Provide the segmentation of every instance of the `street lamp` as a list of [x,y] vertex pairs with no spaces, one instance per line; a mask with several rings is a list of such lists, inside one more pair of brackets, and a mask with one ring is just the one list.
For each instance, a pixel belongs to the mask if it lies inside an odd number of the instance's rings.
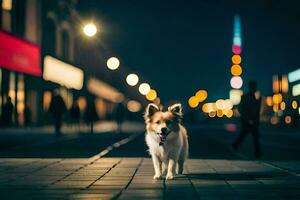
[[97,28],[95,24],[91,23],[86,24],[83,28],[83,31],[85,35],[89,37],[93,37],[97,32]]
[[107,67],[111,70],[115,70],[119,67],[120,63],[119,59],[115,57],[112,57],[108,59],[107,62]]

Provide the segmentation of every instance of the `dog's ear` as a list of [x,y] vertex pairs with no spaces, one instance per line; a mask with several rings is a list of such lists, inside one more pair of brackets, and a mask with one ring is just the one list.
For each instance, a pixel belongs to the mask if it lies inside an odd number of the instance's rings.
[[146,121],[150,118],[156,113],[154,112],[158,112],[160,110],[158,106],[152,103],[150,103],[146,108],[144,116],[144,118]]
[[177,103],[168,107],[168,111],[172,113],[176,116],[177,116],[181,118],[183,116],[182,109],[182,105],[179,103]]

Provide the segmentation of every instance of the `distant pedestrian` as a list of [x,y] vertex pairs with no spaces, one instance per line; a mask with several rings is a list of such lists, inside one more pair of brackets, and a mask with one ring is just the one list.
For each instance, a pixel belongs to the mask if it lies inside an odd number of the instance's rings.
[[29,127],[29,126],[31,122],[31,115],[32,115],[30,107],[26,104],[24,110],[24,123],[25,127]]
[[14,108],[10,95],[7,99],[7,100],[3,107],[2,114],[3,125],[6,126],[11,126],[13,122],[13,112]]
[[54,94],[56,95],[53,95],[50,105],[49,110],[52,114],[54,120],[55,130],[56,136],[60,136],[61,134],[61,128],[64,114],[65,114],[67,109],[65,103],[63,99],[59,94]]
[[80,110],[79,106],[77,102],[74,102],[70,110],[71,123],[75,125],[78,125],[80,121]]
[[248,86],[249,92],[242,96],[240,104],[238,110],[239,108],[241,123],[241,131],[239,136],[237,137],[232,146],[233,146],[234,150],[237,150],[239,146],[243,141],[249,132],[252,134],[254,145],[255,152],[255,156],[258,160],[261,156],[261,150],[259,140],[259,120],[261,101],[261,97],[257,97],[256,98],[255,93],[257,89],[257,85],[255,81],[249,81]]
[[115,118],[117,125],[117,133],[121,133],[122,131],[122,126],[124,118],[124,107],[122,103],[118,103],[116,107],[115,114]]
[[88,100],[87,107],[85,113],[85,117],[86,121],[90,126],[90,132],[93,133],[94,133],[94,122],[98,120],[99,118],[96,110],[94,101],[90,100],[89,102]]

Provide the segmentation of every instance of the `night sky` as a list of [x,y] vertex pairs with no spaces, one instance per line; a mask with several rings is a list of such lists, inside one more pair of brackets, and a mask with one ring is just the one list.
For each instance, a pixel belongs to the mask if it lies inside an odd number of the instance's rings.
[[247,81],[251,79],[257,80],[259,88],[264,95],[270,95],[272,86],[272,75],[278,73],[286,73],[300,67],[299,55],[300,39],[300,7],[297,1],[278,0],[260,1],[201,0],[195,1],[160,1],[156,0],[148,1],[134,0],[130,1],[120,0],[99,1],[95,0],[79,0],[78,8],[85,18],[92,18],[100,22],[100,40],[103,47],[120,58],[122,64],[129,70],[138,74],[154,88],[158,91],[159,96],[165,104],[172,100],[185,101],[199,89],[207,89],[209,94],[209,100],[215,100],[219,98],[227,98],[230,87],[231,48],[233,33],[233,18],[235,14],[241,15],[243,44],[242,61],[244,85],[244,91]]

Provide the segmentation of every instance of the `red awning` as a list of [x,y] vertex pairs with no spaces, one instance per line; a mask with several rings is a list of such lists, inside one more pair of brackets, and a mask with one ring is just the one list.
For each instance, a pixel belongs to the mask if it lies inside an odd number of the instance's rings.
[[0,31],[0,67],[6,68],[6,69],[36,76],[41,76],[40,51],[40,47],[17,37],[13,36],[6,32]]

